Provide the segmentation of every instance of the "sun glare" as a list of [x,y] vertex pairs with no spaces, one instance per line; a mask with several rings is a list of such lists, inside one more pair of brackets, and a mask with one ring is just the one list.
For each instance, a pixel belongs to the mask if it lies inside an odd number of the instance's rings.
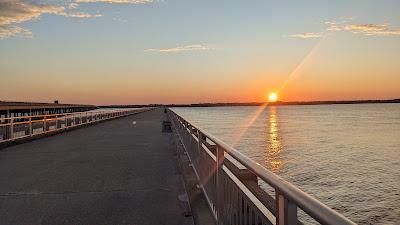
[[276,102],[278,98],[278,97],[277,93],[273,92],[269,94],[268,98],[269,102]]

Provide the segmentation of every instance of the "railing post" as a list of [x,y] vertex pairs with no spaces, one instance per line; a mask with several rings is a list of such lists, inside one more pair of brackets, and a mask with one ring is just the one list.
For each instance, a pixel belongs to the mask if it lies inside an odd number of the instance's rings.
[[13,118],[10,118],[10,123],[9,136],[10,140],[13,139],[14,134],[13,136],[14,131],[13,133],[14,126],[13,128],[14,124],[13,126],[14,120]]
[[276,197],[275,195],[276,207],[276,225],[284,225],[285,223],[285,199],[283,195],[283,194],[280,193],[279,190],[275,189]]
[[58,117],[59,116],[55,115],[55,128],[57,131],[58,127]]
[[200,157],[200,152],[202,147],[203,139],[203,134],[198,130],[197,129],[198,133],[198,144],[197,153],[197,157]]
[[29,125],[28,130],[29,128],[28,135],[31,136],[33,135],[32,122],[32,117],[29,117]]
[[277,208],[276,223],[278,225],[296,225],[297,223],[297,205],[292,202],[283,195],[279,190],[275,190],[276,194],[276,205],[277,203],[276,210]]
[[188,126],[187,126],[189,130],[190,135],[193,135],[193,129],[191,125],[189,123]]
[[287,199],[286,198],[285,204],[286,202],[286,218],[287,224],[292,225],[297,225],[297,205],[293,202]]
[[217,145],[216,148],[216,182],[217,202],[217,208],[216,206],[217,212],[217,225],[219,225],[223,224],[223,212],[224,207],[223,204],[223,196],[224,190],[222,177],[223,169],[224,153],[224,149]]
[[46,127],[47,125],[46,116],[44,116],[43,119],[43,132],[46,132],[47,131]]

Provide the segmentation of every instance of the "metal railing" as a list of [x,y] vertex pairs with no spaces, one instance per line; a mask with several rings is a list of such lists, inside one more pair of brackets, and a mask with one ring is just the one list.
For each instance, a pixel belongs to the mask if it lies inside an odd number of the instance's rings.
[[20,139],[32,137],[38,135],[54,132],[71,128],[89,124],[101,121],[120,117],[142,112],[150,110],[152,108],[142,108],[140,109],[108,110],[102,111],[92,111],[73,113],[54,114],[12,117],[0,118],[0,143],[11,142]]
[[[168,114],[174,129],[177,133],[195,172],[201,189],[218,224],[249,225],[285,225],[300,224],[299,212],[307,214],[312,223],[335,225],[344,224],[349,225],[354,223],[340,214],[286,181],[212,135],[200,129],[169,109]],[[263,181],[274,190],[275,196],[271,195],[259,186],[258,181]],[[246,169],[239,169],[237,163],[241,164]]]

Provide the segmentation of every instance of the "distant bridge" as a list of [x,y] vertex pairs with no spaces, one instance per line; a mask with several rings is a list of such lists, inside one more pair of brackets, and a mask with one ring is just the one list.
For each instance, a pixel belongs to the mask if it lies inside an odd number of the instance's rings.
[[71,104],[59,104],[57,100],[56,103],[44,103],[24,102],[20,102],[0,101],[0,118],[11,117],[24,116],[43,115],[50,114],[69,113],[86,111],[95,109],[99,107],[93,105]]

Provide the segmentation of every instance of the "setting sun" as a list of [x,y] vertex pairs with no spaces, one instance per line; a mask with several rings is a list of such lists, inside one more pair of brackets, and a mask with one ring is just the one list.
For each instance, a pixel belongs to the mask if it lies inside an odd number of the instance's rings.
[[276,102],[278,98],[278,97],[277,93],[273,92],[269,94],[268,98],[269,102]]

